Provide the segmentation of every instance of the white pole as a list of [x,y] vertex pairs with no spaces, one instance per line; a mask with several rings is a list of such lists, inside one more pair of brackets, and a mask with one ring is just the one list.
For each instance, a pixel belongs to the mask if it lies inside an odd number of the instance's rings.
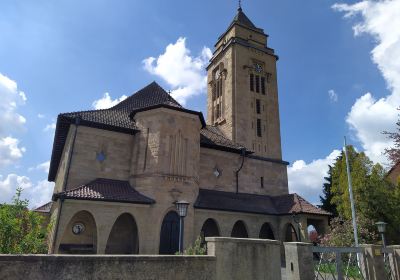
[[355,247],[357,247],[359,246],[358,242],[357,225],[356,217],[355,206],[353,195],[352,187],[352,183],[350,171],[348,156],[347,151],[346,137],[344,137],[344,149],[346,161],[346,165],[348,181],[349,194],[350,198],[351,207],[352,215],[353,231],[354,233]]

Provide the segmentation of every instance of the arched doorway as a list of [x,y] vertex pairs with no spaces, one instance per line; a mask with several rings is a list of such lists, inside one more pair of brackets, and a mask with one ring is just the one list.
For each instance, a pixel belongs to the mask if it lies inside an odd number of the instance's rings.
[[178,214],[174,211],[169,211],[166,215],[163,220],[161,228],[160,239],[159,254],[172,254],[176,253],[179,249],[179,218]]
[[113,226],[109,235],[105,251],[106,254],[137,254],[139,250],[139,246],[138,229],[135,221],[133,217],[128,213],[124,213],[118,217]]
[[61,238],[61,241],[58,249],[58,253],[63,254],[96,254],[97,250],[97,231],[96,224],[94,218],[90,212],[86,211],[78,211],[70,220]]
[[298,236],[296,231],[292,224],[288,223],[290,224],[287,224],[285,232],[285,242],[293,242],[298,241]]
[[220,236],[220,235],[217,223],[216,222],[214,219],[208,218],[204,223],[201,230],[201,235],[203,238],[208,237],[216,237]]
[[273,231],[269,223],[264,223],[261,228],[260,230],[259,237],[261,239],[270,239],[274,240],[275,239]]
[[245,225],[243,221],[239,220],[234,225],[231,233],[231,237],[240,238],[248,238],[248,233]]

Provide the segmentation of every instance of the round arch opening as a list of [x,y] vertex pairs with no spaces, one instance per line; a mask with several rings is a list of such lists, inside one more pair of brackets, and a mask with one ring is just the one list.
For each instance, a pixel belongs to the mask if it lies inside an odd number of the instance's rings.
[[286,225],[285,234],[285,242],[294,242],[298,241],[298,236],[296,231],[292,224],[288,224]]
[[125,213],[119,216],[116,220],[112,228],[108,238],[106,247],[105,252],[107,254],[138,254],[139,250],[139,246],[138,229],[135,221],[131,214]]
[[163,220],[161,228],[160,237],[159,254],[175,254],[179,249],[179,215],[174,211],[169,211],[165,216]]
[[96,254],[97,250],[97,229],[95,220],[93,216],[90,212],[82,210],[76,213],[70,220],[61,238],[60,244],[58,248],[58,253],[63,254]]
[[261,239],[270,239],[274,240],[275,238],[271,225],[268,223],[264,223],[261,228],[260,230],[259,237]]
[[234,225],[231,233],[231,237],[238,238],[248,238],[248,233],[245,225],[243,221],[239,220]]
[[204,223],[201,229],[201,234],[202,238],[209,237],[216,237],[220,236],[220,233],[219,228],[217,223],[214,219],[210,218],[204,222]]

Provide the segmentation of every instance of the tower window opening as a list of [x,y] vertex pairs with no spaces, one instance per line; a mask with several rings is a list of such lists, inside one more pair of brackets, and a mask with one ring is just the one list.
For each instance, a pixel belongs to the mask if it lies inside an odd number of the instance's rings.
[[266,92],[265,89],[265,77],[261,77],[261,92],[264,96]]
[[250,91],[254,91],[254,74],[250,74]]
[[216,99],[216,90],[217,86],[216,88],[216,83],[213,83],[212,96],[212,100],[215,101]]
[[259,114],[261,113],[261,107],[260,100],[258,99],[256,99],[256,113]]
[[262,136],[261,121],[261,119],[257,119],[257,136],[260,137]]
[[260,184],[261,188],[264,188],[264,177],[260,177],[260,182],[261,186]]
[[260,91],[260,76],[256,75],[255,78],[256,88],[256,92],[259,93]]

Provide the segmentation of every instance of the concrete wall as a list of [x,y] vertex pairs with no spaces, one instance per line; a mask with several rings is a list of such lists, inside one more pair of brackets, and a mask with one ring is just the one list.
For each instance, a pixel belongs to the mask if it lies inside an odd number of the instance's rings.
[[268,280],[277,280],[281,279],[280,250],[280,242],[271,240],[232,238],[211,237],[207,238],[206,237],[208,253],[216,256],[216,279],[221,280],[243,280],[247,279],[255,280],[259,279]]
[[192,279],[201,280],[215,280],[215,257],[211,256],[111,256],[47,255],[0,255],[0,279],[9,280],[25,279],[36,280],[71,279],[71,280],[82,279],[130,279],[153,280],[157,279],[170,280]]
[[271,240],[207,237],[208,256],[152,256],[148,255],[126,256],[116,255],[106,256],[102,255],[94,256],[72,255],[0,255],[0,278],[9,280],[20,279],[41,280],[56,279],[129,279],[154,280],[158,279],[169,280],[191,279],[200,280],[244,280],[248,279],[255,280],[276,280],[281,279],[280,252],[281,242]]

